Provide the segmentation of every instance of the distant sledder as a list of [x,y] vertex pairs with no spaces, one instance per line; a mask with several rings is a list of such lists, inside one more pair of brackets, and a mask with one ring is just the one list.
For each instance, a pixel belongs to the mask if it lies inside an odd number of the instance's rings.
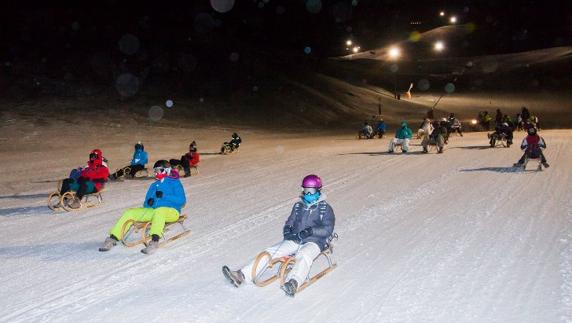
[[490,147],[494,148],[498,145],[500,145],[508,148],[512,145],[513,141],[513,130],[506,121],[502,123],[495,128],[495,132],[488,134],[489,141]]
[[527,130],[528,134],[527,137],[524,138],[521,144],[521,150],[525,150],[523,155],[518,162],[514,164],[514,167],[522,168],[524,170],[530,159],[534,159],[539,161],[537,168],[538,171],[541,171],[543,166],[548,169],[549,165],[542,151],[546,148],[546,144],[543,138],[538,135],[536,128],[530,128]]
[[358,133],[358,138],[361,139],[373,139],[375,136],[373,128],[368,122],[365,122],[363,127],[362,127]]
[[198,169],[198,165],[200,161],[200,155],[197,150],[197,145],[194,140],[189,146],[189,150],[186,154],[182,155],[180,160],[175,159],[171,159],[170,163],[172,167],[177,169],[179,172],[184,171],[184,177],[188,177],[192,175],[193,169],[197,175],[199,173]]
[[[185,216],[180,216],[181,209],[186,203],[185,191],[180,181],[178,172],[171,169],[169,162],[165,160],[159,160],[154,164],[155,182],[151,184],[148,190],[142,208],[132,208],[124,212],[111,230],[109,236],[105,240],[99,251],[108,251],[120,241],[128,247],[143,243],[147,246],[140,251],[146,254],[153,254],[161,244],[174,240],[190,233],[184,226]],[[169,237],[163,236],[175,223],[181,227],[181,231]]]
[[389,143],[388,152],[393,153],[396,147],[401,147],[402,153],[407,153],[409,149],[409,142],[412,137],[412,132],[408,125],[406,121],[402,121],[401,126],[396,132],[395,136]]
[[123,178],[128,179],[139,177],[148,177],[149,175],[148,171],[145,166],[148,162],[148,153],[144,149],[142,142],[138,142],[134,147],[134,153],[131,161],[129,166],[125,166],[114,173],[110,175],[110,179],[114,180]]
[[[86,167],[81,167],[71,171],[69,178],[58,182],[59,190],[50,194],[48,198],[48,207],[53,210],[57,211],[62,209],[66,211],[78,210],[84,207],[90,207],[98,205],[102,202],[102,197],[101,193],[109,176],[109,170],[100,150],[95,148],[90,154],[88,163]],[[90,198],[95,196],[97,203],[90,202]]]
[[[224,275],[236,288],[246,283],[253,283],[261,288],[280,278],[282,288],[288,296],[293,296],[325,275],[337,266],[333,258],[333,249],[332,240],[338,237],[334,232],[335,218],[334,212],[330,205],[325,201],[325,196],[321,194],[322,183],[320,178],[315,175],[307,175],[302,182],[303,190],[300,201],[296,202],[283,228],[283,241],[272,246],[257,255],[255,259],[241,269],[234,272],[224,265],[222,271]],[[309,277],[312,266],[315,266],[318,258],[327,260],[327,267],[311,277]]]
[[436,121],[431,128],[431,133],[423,137],[422,143],[424,153],[428,153],[430,147],[437,147],[437,153],[443,153],[446,142],[446,137],[448,137],[447,126],[447,121],[441,122]]
[[232,139],[228,142],[224,142],[221,148],[221,154],[227,154],[238,150],[242,141],[239,135],[236,132],[232,134]]

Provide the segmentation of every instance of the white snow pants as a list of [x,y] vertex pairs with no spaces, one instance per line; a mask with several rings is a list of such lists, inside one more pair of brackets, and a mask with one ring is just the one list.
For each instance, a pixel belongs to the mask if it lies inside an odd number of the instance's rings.
[[402,151],[407,152],[409,149],[409,140],[408,138],[404,139],[393,138],[389,143],[388,151],[393,152],[395,148],[396,145],[402,145]]
[[[321,251],[319,247],[316,243],[310,242],[300,245],[293,241],[285,240],[266,249],[265,249],[273,258],[277,258],[295,254],[296,261],[294,266],[287,276],[285,281],[289,281],[291,279],[295,279],[298,283],[298,287],[305,281],[310,271],[314,259],[319,255]],[[245,282],[251,283],[253,282],[252,271],[254,264],[254,259],[249,264],[242,268],[241,270],[245,277]],[[267,262],[267,258],[264,258],[259,264],[256,271],[258,276],[266,268]]]

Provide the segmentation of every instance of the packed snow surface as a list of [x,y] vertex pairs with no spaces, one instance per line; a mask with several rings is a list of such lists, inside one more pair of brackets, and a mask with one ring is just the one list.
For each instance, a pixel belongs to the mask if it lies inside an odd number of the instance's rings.
[[[452,136],[444,154],[423,154],[416,139],[409,154],[386,154],[388,139],[358,140],[350,135],[312,134],[302,135],[241,132],[244,142],[238,153],[224,156],[215,154],[228,133],[198,144],[203,156],[199,175],[182,179],[188,199],[185,211],[192,234],[146,257],[136,248],[118,246],[105,254],[97,251],[112,225],[127,208],[141,205],[150,179],[109,183],[101,206],[71,213],[51,213],[44,199],[71,167],[83,164],[93,143],[108,152],[115,169],[130,158],[130,149],[112,150],[118,139],[111,136],[81,145],[62,145],[48,153],[39,153],[13,142],[3,142],[0,208],[1,243],[0,248],[0,322],[230,322],[572,322],[572,146],[572,130],[541,131],[548,144],[546,155],[551,167],[543,171],[514,172],[511,166],[522,155],[517,144],[510,148],[487,148],[486,133],[470,133],[462,137]],[[286,297],[277,282],[262,289],[251,285],[236,289],[226,282],[220,271],[223,264],[237,269],[266,247],[281,240],[282,227],[300,191],[300,179],[308,173],[320,174],[325,184],[324,190],[336,214],[336,232],[340,235],[334,252],[339,267],[293,298]],[[151,160],[179,157],[188,142],[166,145],[146,141]],[[517,133],[514,142],[519,143],[524,133]]]

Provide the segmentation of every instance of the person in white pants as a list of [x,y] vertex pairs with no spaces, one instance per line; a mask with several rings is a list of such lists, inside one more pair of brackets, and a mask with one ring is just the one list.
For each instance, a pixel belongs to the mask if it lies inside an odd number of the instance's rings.
[[[282,288],[288,296],[294,296],[299,286],[305,282],[307,278],[314,260],[328,245],[328,238],[333,234],[335,222],[335,215],[332,208],[325,200],[325,195],[321,194],[322,183],[320,178],[315,175],[307,175],[302,182],[303,190],[300,201],[296,202],[293,207],[290,215],[283,228],[283,241],[264,250],[270,254],[272,259],[287,256],[294,256],[296,260],[294,266],[286,278],[286,282]],[[256,277],[252,277],[254,260],[239,270],[233,271],[227,266],[223,266],[222,270],[224,275],[236,288],[246,283],[253,282]],[[258,264],[255,275],[260,275],[266,270],[268,259],[266,258]]]
[[[291,255],[295,255],[295,266],[288,274],[285,281],[289,281],[293,279],[297,282],[303,282],[308,275],[314,259],[319,255],[321,251],[319,246],[315,243],[309,242],[302,245],[290,240],[283,240],[283,241],[264,250],[267,252],[274,258],[278,258]],[[252,277],[252,271],[254,264],[254,260],[239,270],[244,274],[245,282],[252,282],[255,277]],[[264,271],[268,262],[268,258],[264,258],[264,261],[260,261],[256,271],[257,275],[261,275]]]
[[402,152],[406,154],[409,149],[409,142],[412,137],[412,132],[408,125],[406,121],[402,121],[401,126],[396,132],[395,136],[389,143],[388,152],[393,153],[396,145],[402,145]]

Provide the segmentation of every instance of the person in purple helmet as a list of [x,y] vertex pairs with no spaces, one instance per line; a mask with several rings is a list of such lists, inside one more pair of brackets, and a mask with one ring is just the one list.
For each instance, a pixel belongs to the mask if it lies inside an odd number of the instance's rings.
[[[322,186],[322,180],[316,175],[307,175],[302,182],[303,190],[299,200],[294,205],[290,214],[283,227],[283,240],[265,250],[274,258],[278,258],[291,255],[295,256],[295,265],[286,277],[286,282],[282,288],[288,296],[294,296],[298,287],[306,280],[314,259],[327,247],[328,239],[334,232],[335,216],[333,209],[325,200],[325,195],[321,192]],[[248,264],[235,272],[225,265],[222,269],[223,273],[230,283],[237,287],[253,281],[252,273],[254,264],[254,259]],[[258,275],[265,270],[267,262],[261,261],[256,270]]]

